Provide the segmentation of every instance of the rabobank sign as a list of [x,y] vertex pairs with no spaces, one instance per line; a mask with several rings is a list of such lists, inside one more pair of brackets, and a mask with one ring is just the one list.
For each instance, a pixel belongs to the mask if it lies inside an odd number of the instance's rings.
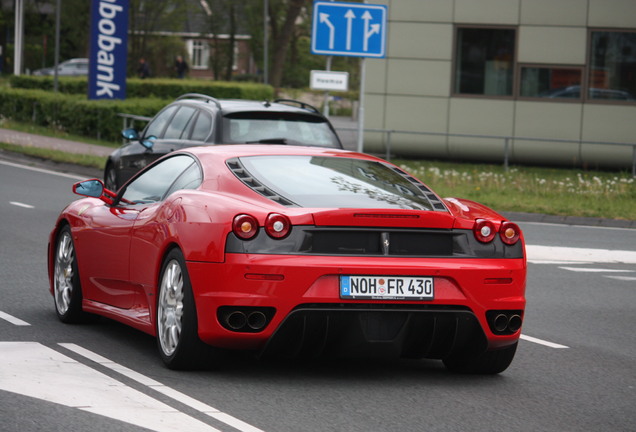
[[129,0],[92,0],[91,13],[91,33],[88,99],[126,99],[127,44]]

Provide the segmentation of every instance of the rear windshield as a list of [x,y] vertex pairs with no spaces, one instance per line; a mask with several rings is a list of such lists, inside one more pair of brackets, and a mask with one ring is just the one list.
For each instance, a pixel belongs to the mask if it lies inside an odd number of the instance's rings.
[[327,121],[323,118],[311,115],[291,113],[269,112],[241,112],[227,115],[223,119],[223,143],[229,144],[242,143],[258,143],[281,144],[317,146],[335,148],[341,148],[340,142]]
[[379,162],[340,157],[284,156],[251,156],[240,158],[240,162],[253,178],[276,193],[302,207],[335,208],[381,208],[433,210],[432,204],[413,182],[408,179],[404,173],[397,172],[387,165]]

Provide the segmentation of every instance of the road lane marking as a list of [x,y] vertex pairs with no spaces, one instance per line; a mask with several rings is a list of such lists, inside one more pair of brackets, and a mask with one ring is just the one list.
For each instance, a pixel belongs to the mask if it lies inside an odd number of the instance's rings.
[[636,277],[620,276],[615,276],[607,275],[609,276],[604,276],[611,279],[613,279],[623,281],[636,281]]
[[27,322],[1,311],[0,312],[0,319],[3,319],[8,322],[17,326],[29,326],[31,325]]
[[530,245],[526,245],[526,251],[528,262],[542,264],[558,264],[599,263],[609,263],[636,264],[636,251],[580,248]]
[[567,349],[570,347],[563,345],[543,340],[522,334],[520,338],[529,342],[530,342],[546,346],[551,348],[560,349]]
[[76,175],[57,172],[50,170],[39,168],[29,166],[0,160],[0,164],[33,171],[58,176],[72,179],[77,180],[84,180],[88,177]]
[[201,402],[148,377],[99,355],[78,345],[69,343],[60,343],[59,345],[107,368],[169,397],[217,420],[229,425],[242,432],[263,432],[263,431],[215,408]]
[[10,204],[15,206],[29,209],[33,209],[34,207],[35,206],[23,203],[12,201],[10,201]]
[[0,342],[0,390],[28,396],[118,420],[157,432],[173,432],[177,430],[192,432],[221,432],[211,426],[145,394],[54,350],[36,342]]
[[632,273],[636,272],[636,271],[632,270],[610,269],[595,268],[575,267],[565,267],[561,266],[558,268],[562,269],[575,272],[580,272],[603,273]]

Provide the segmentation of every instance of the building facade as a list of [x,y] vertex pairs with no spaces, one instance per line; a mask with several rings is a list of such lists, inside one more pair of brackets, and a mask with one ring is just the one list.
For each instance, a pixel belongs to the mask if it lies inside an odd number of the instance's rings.
[[[630,146],[596,144],[600,142],[636,144],[636,0],[377,0],[369,3],[388,4],[389,16],[386,59],[366,59],[365,102],[365,127],[412,133],[393,132],[390,139],[391,151],[397,155],[471,160],[502,160],[507,144],[511,162],[597,167],[631,166],[634,149]],[[366,132],[365,151],[385,151],[387,133]],[[416,135],[411,132],[423,132],[427,135]]]

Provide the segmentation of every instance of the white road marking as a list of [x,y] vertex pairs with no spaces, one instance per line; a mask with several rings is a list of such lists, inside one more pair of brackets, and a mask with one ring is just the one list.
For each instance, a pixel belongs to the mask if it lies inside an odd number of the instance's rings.
[[594,263],[611,263],[636,264],[636,251],[578,248],[530,245],[526,245],[527,258],[529,262],[536,263],[559,264]]
[[6,391],[52,402],[114,419],[158,432],[172,432],[179,430],[194,432],[220,432],[218,430],[112,378],[36,342],[0,342],[0,389]]
[[69,343],[60,343],[59,345],[76,353],[88,359],[112,370],[171,398],[213,418],[229,425],[243,432],[263,432],[263,431],[229,415],[224,413],[217,409],[203,403],[139,373],[116,363],[108,359],[77,345]]
[[542,345],[552,348],[559,349],[565,349],[569,348],[569,347],[559,344],[543,340],[522,334],[520,338],[529,342],[531,342]]
[[10,204],[16,206],[24,208],[33,209],[34,207],[35,206],[23,203],[12,201],[11,200]]
[[623,281],[636,281],[636,277],[620,276],[614,276],[608,275],[607,278]]
[[1,311],[0,312],[0,319],[3,319],[8,322],[17,326],[29,326],[31,325],[27,322]]
[[631,270],[611,269],[593,268],[577,267],[564,267],[560,266],[559,268],[562,269],[575,272],[579,272],[602,273],[631,273],[636,272],[635,270]]
[[64,177],[76,180],[84,180],[88,177],[76,175],[57,172],[45,169],[28,166],[26,165],[18,164],[6,161],[1,161],[0,159],[0,164],[14,167],[33,171],[57,176]]

